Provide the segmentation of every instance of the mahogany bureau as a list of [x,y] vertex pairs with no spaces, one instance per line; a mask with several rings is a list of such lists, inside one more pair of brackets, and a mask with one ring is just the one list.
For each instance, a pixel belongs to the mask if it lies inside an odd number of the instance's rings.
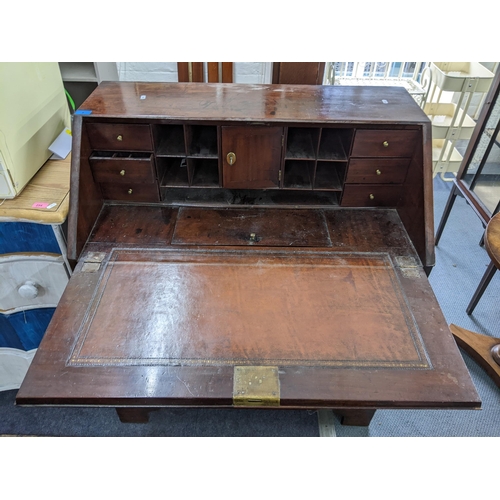
[[19,405],[79,405],[116,407],[122,421],[145,421],[149,410],[167,406],[190,406],[333,409],[348,425],[368,425],[377,408],[480,408],[480,400],[426,277],[434,264],[432,176],[430,122],[408,93],[402,88],[290,85],[186,84],[111,82],[101,84],[74,115],[68,256],[75,269],[16,399]]

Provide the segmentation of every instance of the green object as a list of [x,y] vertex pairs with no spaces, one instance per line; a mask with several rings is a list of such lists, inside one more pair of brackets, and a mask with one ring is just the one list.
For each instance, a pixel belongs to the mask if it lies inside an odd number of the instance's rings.
[[65,90],[66,95],[70,103],[71,107],[73,111],[74,112],[76,108],[75,105],[75,104],[72,98],[68,92],[69,91]]

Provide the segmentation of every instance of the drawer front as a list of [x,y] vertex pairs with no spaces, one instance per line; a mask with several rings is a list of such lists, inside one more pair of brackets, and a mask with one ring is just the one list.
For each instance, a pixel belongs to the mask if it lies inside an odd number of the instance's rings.
[[410,159],[404,158],[370,159],[364,159],[354,158],[350,160],[346,182],[350,183],[393,184],[400,184],[404,182],[410,161]]
[[414,130],[357,130],[355,136],[351,157],[378,157],[382,156],[389,157],[411,157],[415,148],[415,143],[418,136],[418,131]]
[[63,292],[68,282],[68,277],[62,257],[48,254],[24,254],[20,253],[7,255],[0,257],[0,313],[10,314],[20,310],[42,307],[56,307]]
[[152,154],[145,157],[134,157],[132,152],[130,157],[123,158],[115,156],[108,158],[94,154],[90,159],[90,163],[95,181],[101,183],[111,183],[142,184],[150,184],[154,183],[156,179],[154,173]]
[[[52,318],[55,308],[43,307],[45,308],[23,310],[16,313],[4,315],[0,313],[0,365],[5,358],[2,356],[11,349],[19,350],[16,354],[22,355],[26,351],[30,351],[39,347],[39,345]],[[0,366],[0,390],[2,390],[2,386],[6,379],[2,374],[2,366]]]
[[402,195],[401,185],[359,185],[352,184],[345,185],[341,203],[342,207],[396,207]]
[[141,151],[152,151],[153,147],[149,125],[127,124],[90,123],[86,126],[91,147],[98,150]]
[[156,183],[152,184],[137,184],[115,183],[101,183],[100,185],[102,194],[105,199],[112,200],[136,202],[156,202],[160,201],[158,188]]
[[49,225],[27,222],[2,222],[0,225],[0,254],[23,252],[41,252],[61,254],[63,252],[58,243],[53,228]]

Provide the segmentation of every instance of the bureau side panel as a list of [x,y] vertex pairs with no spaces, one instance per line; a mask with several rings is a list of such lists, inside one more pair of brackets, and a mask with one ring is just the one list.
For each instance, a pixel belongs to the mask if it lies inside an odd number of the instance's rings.
[[424,267],[434,266],[434,245],[432,175],[430,161],[431,150],[429,146],[430,142],[428,138],[429,129],[423,125],[422,132],[418,136],[406,178],[402,188],[402,196],[397,208],[400,217],[412,241]]
[[90,155],[90,146],[86,132],[86,128],[81,116],[75,115],[73,125],[73,147],[71,171],[70,198],[70,206],[68,220],[68,260],[74,266],[85,244],[103,205],[103,200],[99,187],[94,181],[88,159]]

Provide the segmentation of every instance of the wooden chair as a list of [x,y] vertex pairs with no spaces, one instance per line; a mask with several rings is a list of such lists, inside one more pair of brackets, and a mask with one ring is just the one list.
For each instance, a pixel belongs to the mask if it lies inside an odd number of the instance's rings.
[[[207,82],[212,83],[233,83],[233,62],[207,62]],[[205,82],[204,73],[203,62],[177,62],[178,72],[178,82]]]
[[491,261],[478,286],[466,310],[468,315],[472,314],[472,313],[496,271],[496,270],[500,268],[500,213],[499,213],[492,217],[487,226],[484,235],[484,245]]
[[273,69],[272,84],[300,84],[321,85],[323,81],[325,69],[325,62],[273,62]]

